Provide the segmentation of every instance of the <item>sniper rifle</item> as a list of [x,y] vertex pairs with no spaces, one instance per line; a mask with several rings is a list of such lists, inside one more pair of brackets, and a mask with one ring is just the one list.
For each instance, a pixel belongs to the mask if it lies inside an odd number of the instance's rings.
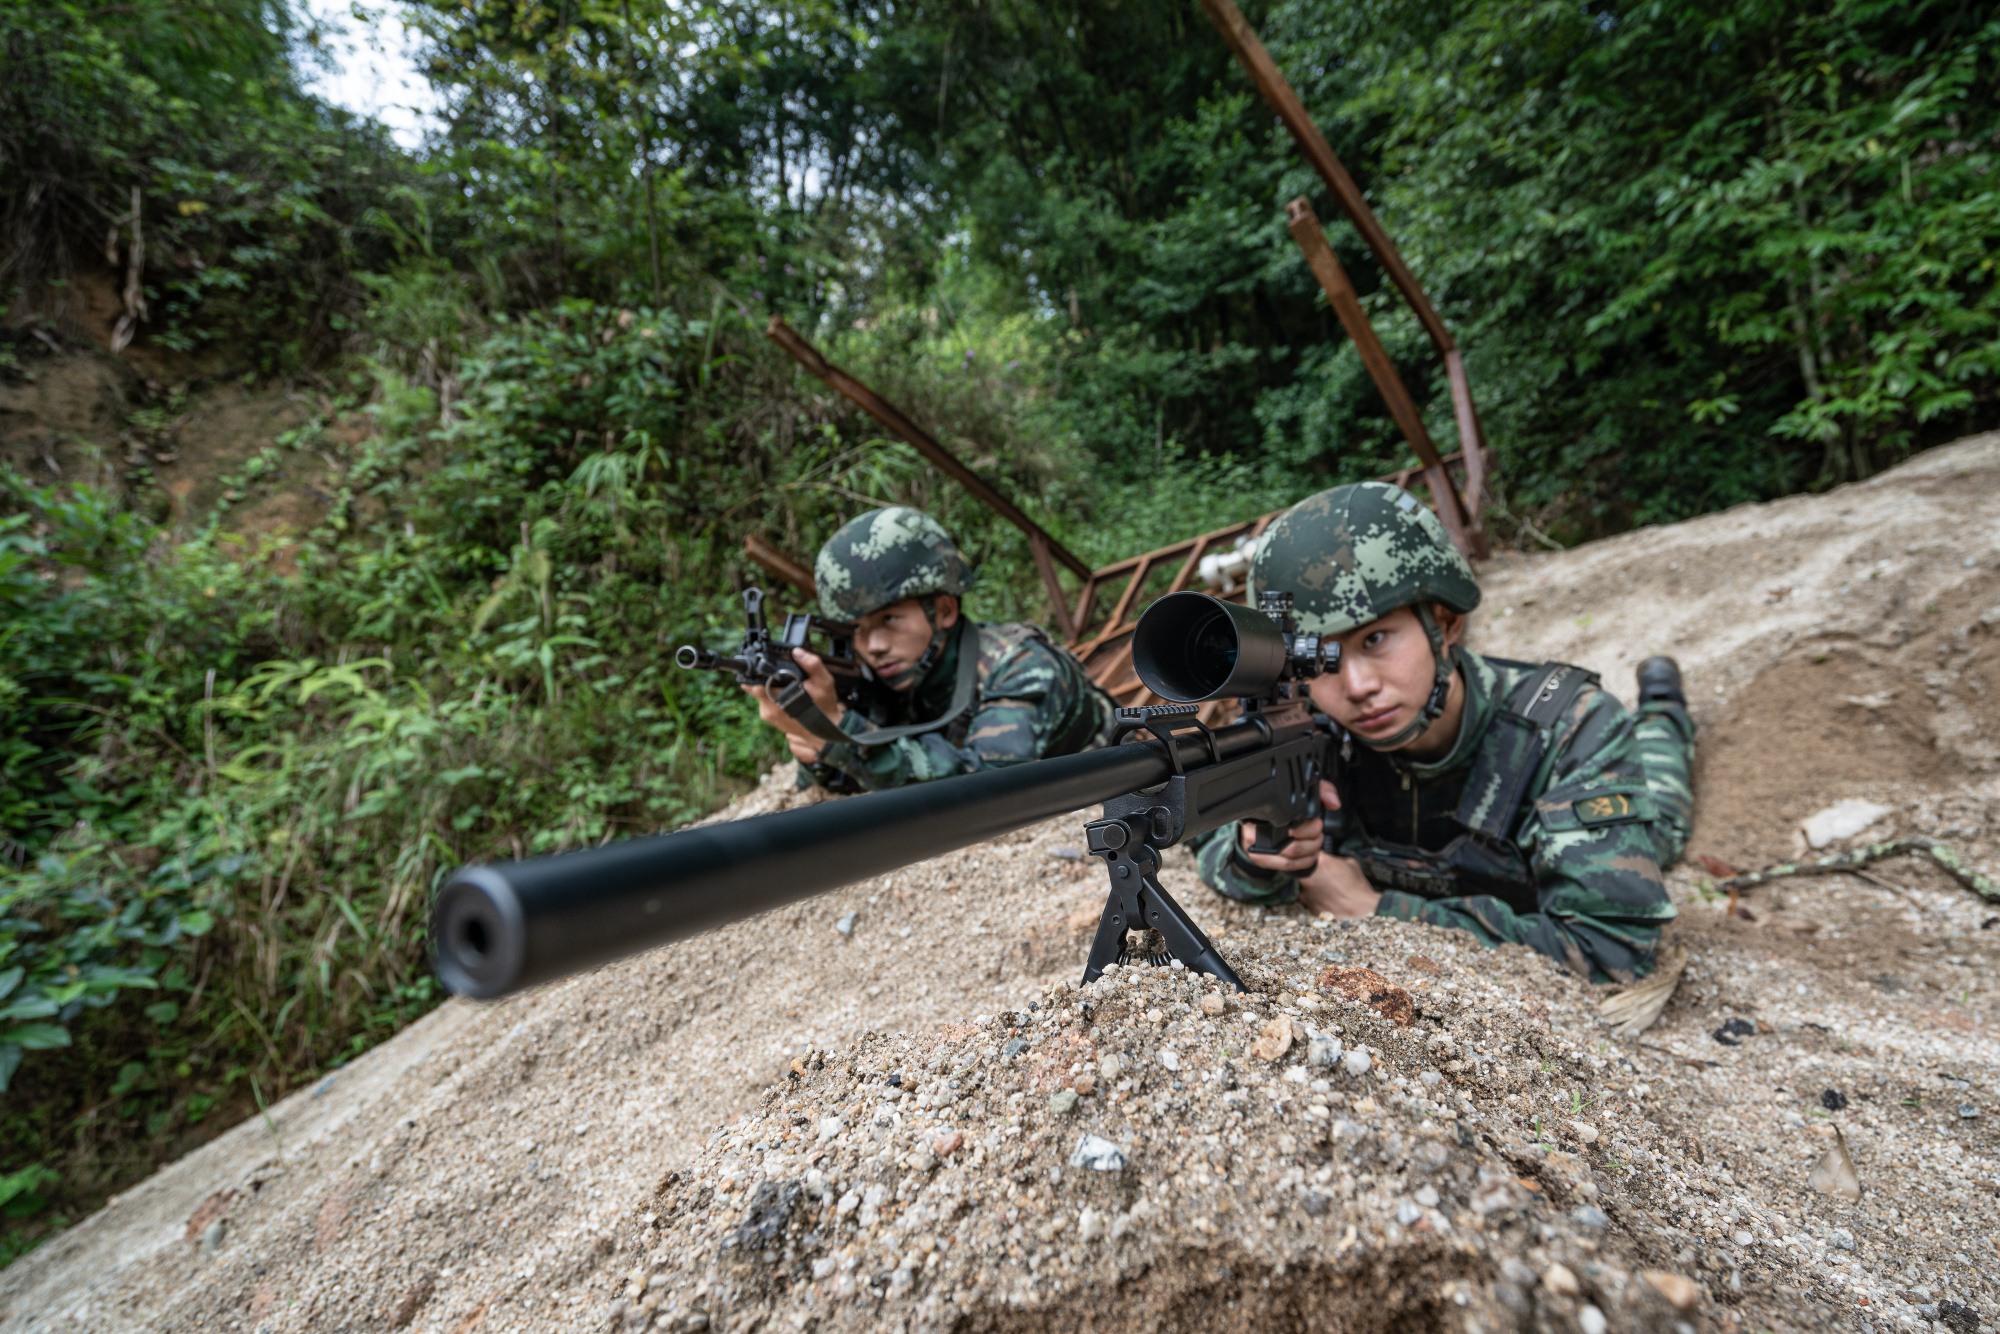
[[[1244,820],[1257,822],[1254,849],[1275,850],[1291,826],[1320,814],[1318,786],[1336,755],[1332,725],[1311,710],[1304,682],[1338,664],[1338,647],[1296,632],[1289,593],[1264,593],[1257,610],[1184,591],[1157,600],[1139,621],[1133,640],[1133,666],[1150,690],[1173,703],[1118,711],[1111,744],[1101,749],[900,787],[782,812],[526,861],[464,867],[443,886],[432,907],[431,936],[436,971],[450,992],[477,998],[496,998],[1100,803],[1103,815],[1084,826],[1088,850],[1105,863],[1110,889],[1083,975],[1088,982],[1114,962],[1164,964],[1173,959],[1243,990],[1242,982],[1158,879],[1161,851],[1193,836]],[[1238,722],[1211,728],[1197,717],[1200,702],[1234,696],[1243,705]],[[1129,932],[1157,930],[1164,952],[1135,952]]]

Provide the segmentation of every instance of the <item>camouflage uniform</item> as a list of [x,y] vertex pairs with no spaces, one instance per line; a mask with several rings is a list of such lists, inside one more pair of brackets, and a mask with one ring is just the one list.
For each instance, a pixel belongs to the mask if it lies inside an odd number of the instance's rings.
[[972,708],[945,726],[873,746],[838,741],[827,747],[809,771],[812,780],[838,791],[872,790],[1092,749],[1103,744],[1114,704],[1066,651],[1048,643],[1039,627],[1017,624],[958,623],[935,667],[915,690],[905,693],[878,692],[881,703],[871,718],[850,707],[840,725],[850,734],[937,717],[949,708],[959,659],[968,633],[977,633],[977,681]]
[[[1496,661],[1461,648],[1438,654],[1441,681],[1455,671],[1466,684],[1463,724],[1451,752],[1431,764],[1345,741],[1336,781],[1343,809],[1327,816],[1324,851],[1353,858],[1382,895],[1377,914],[1466,929],[1488,944],[1526,943],[1594,980],[1628,980],[1649,971],[1662,926],[1675,915],[1660,871],[1684,846],[1691,803],[1688,773],[1693,730],[1683,707],[1649,703],[1638,721],[1581,669]],[[1333,637],[1401,607],[1436,601],[1469,612],[1480,597],[1469,566],[1450,548],[1435,517],[1394,487],[1368,484],[1320,493],[1275,522],[1256,559],[1255,583],[1294,590],[1301,630]],[[1225,896],[1276,905],[1297,899],[1297,879],[1250,864],[1232,827],[1211,834],[1198,851],[1203,879]]]
[[[801,786],[819,783],[837,791],[868,791],[1095,748],[1104,742],[1114,705],[1067,651],[1050,643],[1039,627],[1019,624],[974,624],[962,618],[948,630],[937,628],[934,600],[939,593],[961,594],[974,583],[974,574],[942,525],[920,511],[900,506],[867,512],[843,526],[821,550],[814,569],[824,615],[850,621],[910,597],[919,599],[933,627],[932,642],[921,660],[890,685],[916,680],[909,689],[876,688],[848,706],[839,726],[856,738],[880,729],[907,729],[907,734],[880,741],[834,741],[811,766],[801,766]],[[969,639],[976,645],[966,707],[956,709]]]

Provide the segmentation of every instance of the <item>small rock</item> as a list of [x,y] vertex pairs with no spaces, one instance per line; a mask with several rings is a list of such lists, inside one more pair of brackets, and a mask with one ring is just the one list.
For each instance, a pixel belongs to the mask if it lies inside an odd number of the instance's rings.
[[1550,1291],[1559,1295],[1573,1297],[1580,1294],[1580,1284],[1575,1274],[1567,1267],[1558,1261],[1549,1265],[1542,1278],[1542,1282]]
[[1307,1056],[1308,1064],[1316,1068],[1332,1068],[1340,1061],[1343,1051],[1343,1045],[1337,1037],[1309,1029],[1308,1051]]
[[1739,1247],[1749,1247],[1754,1243],[1755,1239],[1754,1235],[1748,1231],[1738,1230],[1731,1233],[1731,1240]]
[[851,936],[858,920],[858,911],[850,911],[839,918],[836,923],[836,931],[843,936]]
[[1331,1201],[1328,1196],[1316,1191],[1307,1191],[1301,1197],[1302,1208],[1310,1217],[1323,1217],[1329,1210]]
[[1067,1114],[1074,1110],[1078,1101],[1078,1093],[1073,1089],[1063,1089],[1052,1095],[1049,1101],[1050,1112],[1059,1115]]
[[1971,1103],[1958,1105],[1957,1114],[1960,1118],[1969,1120],[1977,1118],[1980,1114],[1980,1109]]
[[843,1121],[836,1117],[826,1117],[821,1120],[818,1131],[818,1138],[821,1143],[830,1141],[843,1133],[846,1127]]
[[1975,1334],[1980,1327],[1980,1318],[1976,1309],[1948,1299],[1937,1302],[1937,1318],[1957,1334]]
[[1290,1050],[1293,1039],[1289,1017],[1280,1015],[1274,1017],[1262,1027],[1258,1038],[1252,1047],[1252,1054],[1268,1063],[1276,1062]]
[[1525,1290],[1530,1290],[1540,1282],[1539,1278],[1529,1266],[1517,1257],[1510,1256],[1502,1261],[1500,1268],[1502,1278]]
[[1821,1106],[1830,1112],[1843,1110],[1847,1107],[1848,1101],[1844,1094],[1838,1089],[1828,1088],[1820,1095]]
[[1002,1059],[1010,1058],[1026,1050],[1030,1044],[1027,1038],[1017,1037],[1011,1039],[1002,1046]]
[[1211,1017],[1217,1017],[1225,1013],[1226,1003],[1223,996],[1217,992],[1211,992],[1204,995],[1199,1004],[1201,1011]]
[[227,1224],[225,1219],[217,1219],[207,1225],[202,1235],[200,1246],[203,1255],[213,1255],[220,1248],[226,1238]]
[[1701,1290],[1695,1282],[1681,1275],[1656,1269],[1640,1270],[1640,1277],[1677,1311],[1685,1313],[1692,1310],[1700,1298]]
[[1570,1121],[1569,1125],[1576,1138],[1586,1144],[1595,1143],[1599,1137],[1599,1133],[1592,1125],[1579,1121]]
[[850,1190],[842,1195],[835,1206],[837,1215],[844,1217],[854,1211],[861,1202],[861,1197],[855,1192]]
[[1157,1026],[1165,1023],[1165,1015],[1159,1008],[1152,1008],[1145,1012],[1144,1018],[1147,1023]]
[[937,1136],[931,1143],[930,1150],[933,1155],[940,1159],[946,1158],[963,1145],[964,1138],[961,1132],[952,1131]]
[[1608,1322],[1603,1312],[1596,1305],[1584,1304],[1578,1312],[1578,1324],[1584,1334],[1606,1334]]
[[1099,1065],[1099,1077],[1108,1083],[1117,1080],[1123,1072],[1125,1067],[1122,1058],[1115,1054],[1104,1056]]
[[1076,1092],[1081,1096],[1090,1096],[1095,1090],[1097,1081],[1093,1075],[1086,1073],[1075,1077],[1073,1083]]
[[1418,1189],[1414,1197],[1417,1203],[1426,1208],[1436,1208],[1440,1201],[1440,1195],[1435,1187],[1427,1184]]
[[1069,862],[1082,862],[1084,855],[1083,851],[1079,848],[1067,845],[1059,845],[1050,849],[1050,856],[1058,860]]
[[1365,1076],[1372,1067],[1372,1059],[1366,1050],[1354,1049],[1346,1052],[1343,1061],[1344,1069],[1349,1076],[1358,1077]]
[[1181,1067],[1181,1061],[1178,1052],[1170,1046],[1161,1050],[1158,1057],[1160,1064],[1170,1071],[1178,1071]]
[[1405,1201],[1398,1205],[1395,1216],[1398,1223],[1407,1226],[1413,1225],[1422,1218],[1422,1210],[1416,1203]]
[[1080,1140],[1069,1161],[1069,1167],[1104,1172],[1124,1171],[1129,1161],[1124,1152],[1111,1142],[1096,1135],[1086,1134]]
[[1848,799],[1821,810],[1807,819],[1802,826],[1809,846],[1814,849],[1821,849],[1832,843],[1858,834],[1891,812],[1891,807],[1860,799]]
[[827,1256],[815,1259],[812,1263],[811,1271],[815,1280],[823,1280],[832,1274],[837,1267],[838,1262],[835,1257]]
[[1593,1206],[1586,1205],[1574,1210],[1570,1216],[1573,1221],[1580,1226],[1595,1231],[1601,1231],[1609,1227],[1611,1220],[1604,1212]]
[[1406,990],[1392,984],[1380,974],[1369,968],[1332,966],[1322,970],[1318,982],[1321,989],[1332,991],[1349,1000],[1359,1000],[1400,1027],[1407,1027],[1415,1018],[1414,1004]]
[[1333,1123],[1332,1132],[1335,1137],[1351,1141],[1357,1141],[1368,1135],[1368,1127],[1348,1119],[1339,1119]]
[[1711,1034],[1714,1040],[1723,1045],[1735,1047],[1741,1045],[1740,1037],[1753,1035],[1758,1031],[1755,1024],[1740,1018],[1731,1018]]
[[1809,1175],[1809,1185],[1819,1193],[1858,1201],[1862,1195],[1862,1187],[1851,1159],[1844,1145],[1844,1137],[1836,1125],[1835,1129],[1836,1141],[1815,1164]]
[[1426,1139],[1420,1142],[1412,1152],[1412,1162],[1421,1172],[1434,1173],[1443,1169],[1450,1160],[1450,1152],[1445,1145],[1435,1140]]
[[1826,1234],[1826,1241],[1830,1246],[1852,1252],[1856,1247],[1855,1240],[1851,1232],[1842,1228],[1830,1228]]
[[1103,1215],[1091,1207],[1085,1207],[1079,1213],[1077,1227],[1077,1235],[1080,1240],[1091,1241],[1100,1237],[1106,1232],[1106,1223]]

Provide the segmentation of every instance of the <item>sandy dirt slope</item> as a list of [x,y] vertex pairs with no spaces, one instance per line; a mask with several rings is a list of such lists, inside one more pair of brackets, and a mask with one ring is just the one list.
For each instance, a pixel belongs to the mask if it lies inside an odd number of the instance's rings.
[[[1120,1291],[1225,1316],[1250,1293],[1280,1323],[1354,1329],[1458,1321],[1591,1329],[1593,1322],[1832,1328],[1996,1319],[1997,1184],[1992,909],[1928,869],[1904,863],[1757,894],[1731,919],[1687,871],[1673,877],[1690,975],[1659,1025],[1635,1044],[1607,1037],[1586,988],[1524,950],[1482,955],[1426,930],[1372,922],[1331,941],[1318,925],[1219,906],[1176,857],[1167,883],[1263,972],[1260,1022],[1315,985],[1309,965],[1329,949],[1435,998],[1420,1022],[1459,1045],[1450,1061],[1343,1011],[1401,1086],[1330,1086],[1323,1107],[1406,1152],[1357,1159],[1330,1129],[1270,1114],[1233,1125],[1165,1077],[1157,1048],[1171,1039],[1273,1105],[1283,1060],[1257,1074],[1182,996],[1164,993],[1110,1029],[1066,1019],[1048,1034],[1153,1064],[1117,1105],[1110,1083],[1060,1114],[1047,1101],[1067,1069],[1001,1055],[997,1013],[1031,1037],[1082,998],[1045,989],[1075,975],[1100,892],[1096,878],[1053,854],[1079,837],[1063,820],[493,1007],[451,1004],[339,1074],[175,1164],[0,1275],[0,1329],[587,1330],[641,1315],[631,1271],[669,1328],[751,1328],[769,1320],[937,1327],[1127,1327]],[[2000,630],[2000,437],[1939,449],[1869,483],[1628,535],[1575,551],[1494,561],[1476,642],[1489,652],[1583,662],[1629,699],[1632,663],[1663,648],[1684,662],[1702,726],[1697,851],[1749,865],[1793,853],[1799,819],[1840,796],[1867,796],[1892,808],[1874,830],[1943,836],[2000,870],[1993,635]],[[1455,1230],[1421,1239],[1434,1285],[1370,1308],[1313,1296],[1364,1280],[1390,1292],[1422,1126],[1450,1111],[1452,1164],[1434,1206]],[[1049,1180],[1087,1120],[1119,1135],[1240,1135],[1203,1176],[1165,1149],[1145,1149],[1146,1194],[1097,1201],[1089,1179]],[[832,1172],[842,1192],[781,1224],[767,1272],[751,1283],[716,1238],[742,1225],[759,1181],[800,1182]],[[872,1117],[822,1145],[799,1134],[854,1098],[872,1107],[892,1066],[935,1080],[964,1066],[964,1097],[904,1126]],[[1869,1192],[1858,1205],[1809,1192],[1804,1177],[1840,1125]],[[988,1273],[908,1260],[895,1247],[955,1237],[937,1219],[947,1197]],[[990,1148],[981,1161],[917,1171],[915,1136],[946,1127]],[[1472,1197],[1503,1166],[1543,1188],[1488,1228]],[[1129,1217],[1141,1197],[1160,1210],[1152,1225],[1083,1241],[1080,1209]],[[837,1209],[851,1184],[875,1182],[895,1202],[864,1232]],[[1272,1223],[1216,1243],[1197,1227],[1220,1198]],[[1645,1268],[1689,1278],[1702,1292],[1690,1310],[1661,1308]],[[768,1093],[793,1056],[817,1051],[811,1087]],[[742,810],[769,809],[795,799],[770,782]],[[1729,1047],[1711,1035],[1730,1018],[1751,1030]],[[1591,1184],[1606,1223],[1578,1223]],[[659,1189],[671,1171],[711,1194]]]

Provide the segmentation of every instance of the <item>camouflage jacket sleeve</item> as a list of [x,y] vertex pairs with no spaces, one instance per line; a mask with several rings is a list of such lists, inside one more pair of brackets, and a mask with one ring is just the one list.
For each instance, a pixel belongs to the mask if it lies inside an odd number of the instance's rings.
[[1299,892],[1296,879],[1288,873],[1263,869],[1251,864],[1241,850],[1239,825],[1226,825],[1199,837],[1195,848],[1200,876],[1205,883],[1224,896],[1241,902],[1270,906],[1295,902]]
[[1516,836],[1536,875],[1537,911],[1526,914],[1487,894],[1434,900],[1398,891],[1384,891],[1377,914],[1465,929],[1489,944],[1511,942],[1529,945],[1595,981],[1626,981],[1649,971],[1663,926],[1676,915],[1658,866],[1649,827],[1655,813],[1636,745],[1632,715],[1600,689],[1581,693],[1557,733],[1530,791],[1538,793]]
[[[955,743],[948,728],[914,735],[874,747],[835,742],[821,757],[820,764],[838,769],[865,791],[886,788],[1034,760],[1047,754],[1065,720],[1075,717],[1077,708],[1095,708],[1089,683],[1074,664],[1034,638],[1015,643],[982,635],[982,653],[993,653],[993,661],[981,664],[980,696],[962,742]],[[852,710],[842,719],[843,730],[856,733],[872,725]]]

